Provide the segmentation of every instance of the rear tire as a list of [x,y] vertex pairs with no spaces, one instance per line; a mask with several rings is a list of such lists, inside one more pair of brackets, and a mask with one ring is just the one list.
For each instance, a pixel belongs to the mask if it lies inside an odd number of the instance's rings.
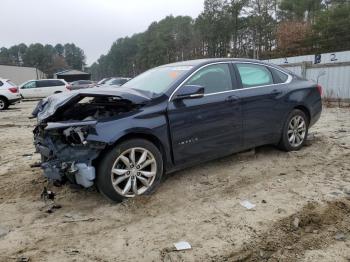
[[8,103],[7,99],[6,99],[2,97],[0,97],[0,111],[5,110],[9,107],[9,103]]
[[163,172],[163,161],[161,153],[153,143],[143,139],[132,139],[123,142],[113,148],[104,155],[97,168],[97,172],[96,185],[99,191],[107,198],[115,202],[120,202],[127,198],[132,198],[141,195],[152,194],[160,183]]
[[288,116],[285,123],[282,131],[282,135],[278,147],[283,150],[288,152],[291,151],[297,151],[301,149],[305,144],[308,135],[309,121],[306,115],[303,111],[298,109],[294,109]]

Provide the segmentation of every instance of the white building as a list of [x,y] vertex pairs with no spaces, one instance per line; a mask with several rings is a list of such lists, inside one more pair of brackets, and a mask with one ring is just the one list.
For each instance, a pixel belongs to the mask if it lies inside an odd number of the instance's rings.
[[22,67],[16,66],[0,65],[0,78],[7,79],[9,79],[16,84],[19,85],[29,80],[46,78],[46,76],[43,72],[36,68],[32,67]]

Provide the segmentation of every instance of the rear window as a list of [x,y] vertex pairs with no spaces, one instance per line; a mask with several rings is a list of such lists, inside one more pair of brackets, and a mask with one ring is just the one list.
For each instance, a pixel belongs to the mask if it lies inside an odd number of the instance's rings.
[[2,80],[1,82],[0,80],[0,86],[4,85],[3,84]]
[[239,72],[244,89],[245,88],[254,87],[259,86],[270,85],[274,83],[273,79],[272,74],[265,66],[254,64],[246,63],[248,64],[237,64],[237,68]]
[[15,84],[9,80],[6,82],[12,86],[16,86],[16,84]]

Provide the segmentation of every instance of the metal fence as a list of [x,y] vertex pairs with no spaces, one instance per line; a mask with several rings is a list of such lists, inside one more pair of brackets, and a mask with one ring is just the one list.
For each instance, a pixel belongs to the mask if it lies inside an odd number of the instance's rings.
[[305,78],[320,84],[324,90],[324,97],[330,99],[350,101],[350,51],[346,51],[346,52],[319,54],[312,56],[306,56],[286,58],[267,60],[267,61],[281,66]]

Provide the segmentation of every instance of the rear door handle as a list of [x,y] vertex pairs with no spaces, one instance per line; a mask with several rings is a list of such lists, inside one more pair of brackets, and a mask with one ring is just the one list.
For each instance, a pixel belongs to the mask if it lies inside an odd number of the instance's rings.
[[278,89],[274,89],[271,93],[273,95],[278,95],[282,94],[282,91]]
[[238,102],[239,98],[240,97],[234,96],[233,95],[226,98],[227,103],[228,102],[233,103]]

